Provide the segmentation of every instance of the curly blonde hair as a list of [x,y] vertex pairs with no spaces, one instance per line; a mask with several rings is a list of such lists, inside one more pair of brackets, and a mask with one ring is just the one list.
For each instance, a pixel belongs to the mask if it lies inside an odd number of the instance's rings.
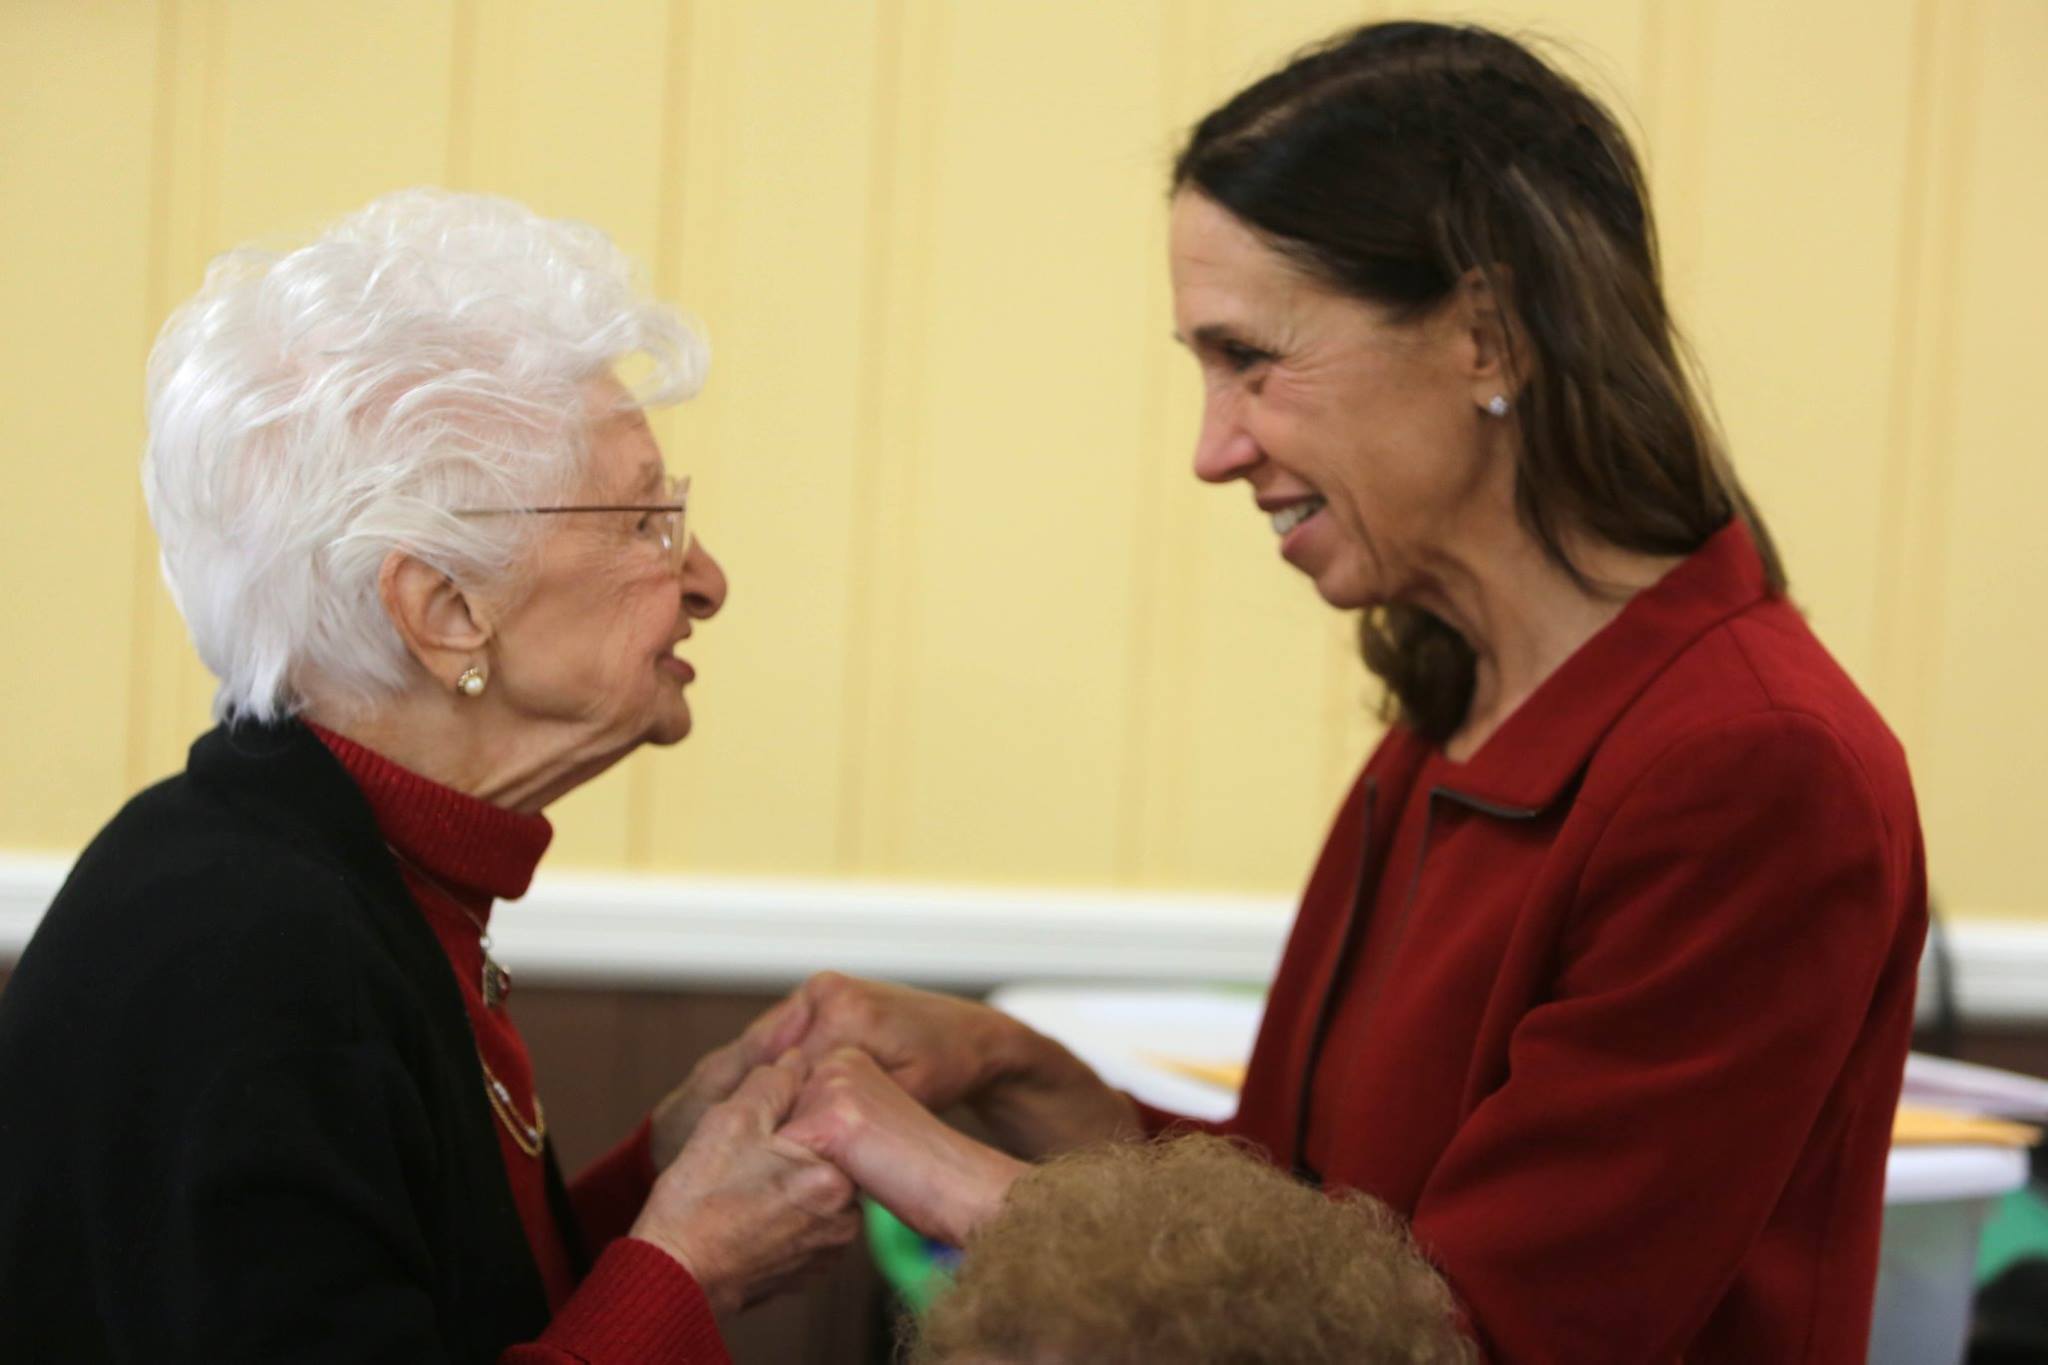
[[1232,1143],[1197,1133],[1154,1143],[1121,1143],[1092,1148],[1051,1160],[1016,1181],[1000,1214],[969,1238],[958,1279],[929,1309],[908,1356],[913,1365],[1093,1365],[1170,1361],[1180,1365],[1464,1365],[1478,1356],[1458,1330],[1454,1299],[1392,1213],[1375,1200],[1351,1192],[1328,1198]]

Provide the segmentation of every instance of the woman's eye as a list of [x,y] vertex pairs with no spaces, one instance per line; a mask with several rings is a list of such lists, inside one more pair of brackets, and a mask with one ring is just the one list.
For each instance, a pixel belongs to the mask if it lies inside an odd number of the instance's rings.
[[1238,342],[1223,342],[1219,348],[1219,353],[1227,367],[1236,372],[1244,372],[1272,358],[1269,353]]

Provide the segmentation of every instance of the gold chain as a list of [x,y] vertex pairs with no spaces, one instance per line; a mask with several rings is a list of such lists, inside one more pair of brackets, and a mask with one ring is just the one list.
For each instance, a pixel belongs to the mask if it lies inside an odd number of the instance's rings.
[[486,1094],[496,1115],[522,1152],[531,1157],[539,1158],[544,1147],[547,1131],[545,1112],[537,1092],[533,1095],[534,1120],[530,1125],[516,1110],[509,1090],[493,1071],[479,1048],[477,1056],[484,1075]]
[[[534,1120],[530,1124],[517,1112],[510,1090],[493,1071],[479,1046],[477,1056],[483,1075],[485,1092],[495,1114],[520,1150],[529,1157],[539,1158],[544,1148],[547,1131],[545,1111],[537,1092],[533,1096]],[[490,939],[486,925],[463,905],[458,894],[443,881],[386,840],[386,846],[395,857],[443,893],[479,932],[479,945],[483,958],[482,993],[487,1008],[496,1010],[509,990],[509,975],[489,956]]]

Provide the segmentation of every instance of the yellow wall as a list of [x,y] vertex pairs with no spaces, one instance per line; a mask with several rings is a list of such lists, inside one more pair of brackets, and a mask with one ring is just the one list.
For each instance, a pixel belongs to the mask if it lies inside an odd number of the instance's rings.
[[[1337,793],[1374,735],[1347,630],[1280,561],[1242,493],[1200,488],[1186,470],[1197,400],[1192,366],[1171,346],[1162,265],[1162,175],[1178,129],[1291,47],[1392,7],[1309,0],[175,0],[8,0],[0,9],[0,443],[10,476],[1,510],[0,848],[74,849],[133,787],[177,767],[211,694],[159,583],[136,480],[142,359],[157,325],[218,249],[251,237],[291,240],[387,188],[424,181],[495,190],[605,226],[710,327],[717,359],[706,396],[659,423],[676,466],[696,474],[701,528],[732,572],[733,602],[697,650],[699,734],[679,753],[641,756],[558,807],[560,860],[609,866],[1283,890],[1297,884]],[[1558,36],[1639,126],[1652,166],[1679,313],[1697,339],[1741,466],[1779,533],[1814,623],[1906,738],[1917,771],[1939,890],[1959,913],[2048,915],[2048,868],[2034,854],[2048,732],[2038,693],[2048,564],[2031,530],[2048,497],[2038,337],[2048,315],[2048,189],[2036,145],[2048,125],[2048,5],[2038,0],[1523,0],[1456,11]]]

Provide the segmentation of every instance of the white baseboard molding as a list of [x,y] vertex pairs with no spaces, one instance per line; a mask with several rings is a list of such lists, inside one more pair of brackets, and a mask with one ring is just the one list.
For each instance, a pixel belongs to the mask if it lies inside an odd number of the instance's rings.
[[[1288,899],[1106,890],[1002,889],[834,881],[646,876],[570,872],[540,875],[526,899],[499,907],[492,927],[501,958],[524,980],[561,985],[653,988],[787,985],[822,967],[914,983],[980,990],[1015,981],[1106,980],[1161,983],[1264,982],[1270,978],[1293,910]],[[2048,1021],[2048,923],[1951,913],[1949,932],[1961,1015],[1976,1021]],[[0,963],[16,957],[63,879],[68,858],[0,852]]]

